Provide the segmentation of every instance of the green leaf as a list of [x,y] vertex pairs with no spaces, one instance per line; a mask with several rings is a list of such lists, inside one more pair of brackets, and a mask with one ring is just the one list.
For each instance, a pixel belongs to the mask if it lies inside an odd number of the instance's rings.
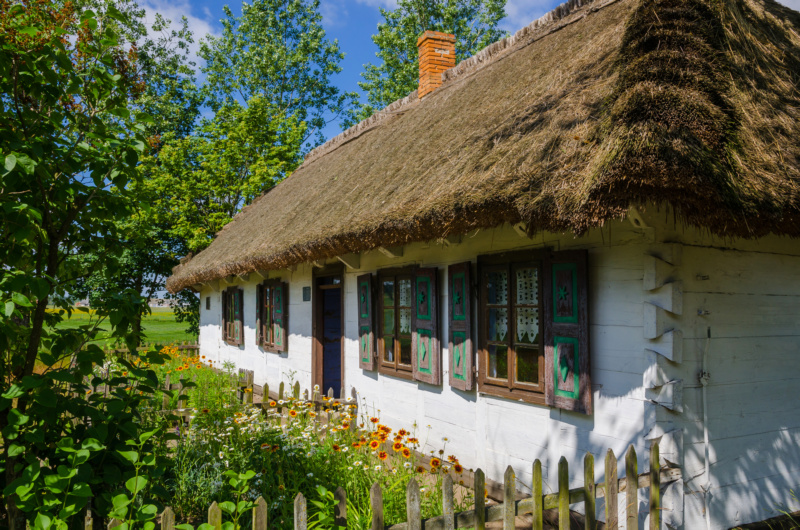
[[45,514],[40,512],[37,515],[34,521],[34,528],[39,529],[45,530],[49,529],[52,521],[51,517],[50,517]]
[[35,397],[35,401],[45,407],[50,408],[55,408],[58,404],[58,397],[52,389],[48,387],[44,387],[37,393]]
[[16,157],[12,154],[10,154],[5,157],[4,166],[6,172],[11,172],[14,168],[16,165],[17,161]]
[[16,157],[17,165],[21,167],[26,174],[31,175],[33,174],[35,170],[36,164],[30,157],[24,154],[17,153],[15,156]]
[[112,504],[115,510],[123,508],[128,506],[132,501],[124,494],[118,494],[112,498]]
[[30,307],[33,305],[27,297],[21,293],[13,292],[11,296],[13,302],[18,306],[26,307]]
[[142,476],[136,476],[138,477],[133,477],[127,481],[126,480],[125,486],[134,496],[141,492],[147,484],[148,480]]
[[25,450],[24,446],[13,444],[13,443],[9,445],[8,454],[9,457],[15,457],[25,452]]
[[25,390],[21,386],[17,384],[13,384],[6,392],[0,396],[7,399],[15,399],[20,397],[25,394]]
[[83,483],[77,483],[74,487],[70,494],[80,497],[92,497],[92,492],[91,488],[89,484]]
[[10,317],[13,315],[15,308],[15,303],[11,301],[7,301],[5,304],[4,312],[6,317]]
[[135,451],[117,451],[124,459],[133,464],[134,464],[139,461],[139,456],[137,452]]
[[18,29],[17,32],[25,34],[29,36],[34,36],[36,35],[42,31],[37,28],[28,26],[29,27],[23,27]]
[[224,513],[231,514],[235,513],[236,506],[233,502],[229,501],[225,501],[218,504],[219,507]]

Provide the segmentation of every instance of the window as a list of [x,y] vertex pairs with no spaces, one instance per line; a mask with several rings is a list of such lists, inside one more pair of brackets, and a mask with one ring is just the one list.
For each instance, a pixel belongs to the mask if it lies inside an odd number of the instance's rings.
[[[527,253],[523,261],[508,261],[499,263],[497,258],[485,260],[481,272],[481,359],[480,382],[484,391],[505,396],[544,402],[544,380],[543,335],[541,327],[542,302],[541,289],[542,259],[531,259],[531,253]],[[499,258],[507,260],[508,256]]]
[[384,272],[379,274],[379,336],[378,341],[379,367],[383,372],[410,378],[412,370],[412,305],[413,295],[412,291],[413,269],[406,269],[392,272]]
[[288,350],[287,330],[288,316],[288,284],[279,280],[268,280],[257,287],[257,313],[256,317],[257,323],[257,344],[268,351],[279,353]]
[[231,287],[222,292],[222,330],[223,340],[229,344],[237,346],[243,344],[243,293],[242,289]]
[[205,309],[210,311],[211,299],[210,297],[206,297],[205,304]]
[[479,257],[479,383],[481,392],[591,414],[592,408],[589,354],[587,286],[587,251],[581,250],[556,252],[538,250]]

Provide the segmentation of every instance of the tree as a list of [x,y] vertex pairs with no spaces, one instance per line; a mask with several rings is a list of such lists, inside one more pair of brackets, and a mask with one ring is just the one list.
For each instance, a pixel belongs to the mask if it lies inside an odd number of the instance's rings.
[[[86,256],[94,256],[96,265],[112,272],[118,265],[122,221],[135,210],[128,184],[139,177],[135,167],[145,146],[147,115],[132,113],[130,103],[144,91],[136,70],[136,50],[122,47],[113,28],[125,18],[111,5],[103,18],[90,11],[77,12],[71,3],[30,2],[18,4],[0,1],[0,157],[0,240],[0,355],[0,432],[2,443],[0,486],[3,491],[0,513],[14,530],[25,527],[20,510],[33,514],[57,511],[45,497],[30,497],[34,485],[58,484],[57,466],[65,461],[71,448],[55,445],[74,428],[70,418],[92,416],[94,409],[74,397],[84,379],[106,356],[91,340],[96,337],[99,321],[108,318],[114,336],[127,339],[132,316],[138,311],[139,293],[126,291],[115,294],[93,325],[77,329],[61,329],[56,325],[71,308],[71,296],[78,279],[92,273],[84,267]],[[85,491],[66,490],[72,497],[62,506],[65,517],[85,504]],[[95,425],[110,419],[95,416]]]
[[336,119],[354,100],[355,94],[343,94],[331,83],[331,77],[342,70],[338,63],[344,58],[336,40],[328,40],[322,27],[318,0],[256,0],[251,4],[243,3],[241,17],[235,17],[229,8],[225,7],[226,20],[223,20],[223,33],[221,37],[210,37],[202,44],[200,54],[208,62],[202,70],[207,78],[206,88],[211,106],[216,112],[236,102],[244,104],[257,96],[265,99],[276,116],[290,117],[306,124],[302,142],[320,143],[323,139],[321,131],[325,124]]
[[419,66],[417,44],[418,37],[425,31],[431,30],[455,34],[456,61],[468,58],[488,45],[504,37],[506,33],[498,29],[498,22],[505,17],[505,0],[399,0],[397,8],[392,10],[381,8],[380,12],[385,21],[378,25],[378,33],[371,38],[379,49],[376,55],[381,61],[377,66],[368,62],[362,75],[364,81],[359,82],[360,88],[366,92],[367,103],[350,112],[343,125],[346,128],[364,119],[393,102],[406,96],[417,88],[419,76],[418,71]]

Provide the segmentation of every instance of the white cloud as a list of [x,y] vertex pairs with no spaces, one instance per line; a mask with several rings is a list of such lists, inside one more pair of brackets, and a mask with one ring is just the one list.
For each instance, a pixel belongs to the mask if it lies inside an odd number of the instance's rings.
[[323,26],[327,29],[345,26],[348,18],[348,12],[344,0],[321,0],[319,9],[323,19]]
[[501,21],[500,25],[501,29],[508,31],[512,34],[524,27],[553,9],[564,0],[508,0],[505,9],[507,16]]
[[194,42],[190,46],[190,59],[197,64],[198,68],[203,62],[197,55],[200,45],[200,40],[208,35],[219,36],[221,31],[219,24],[214,20],[210,11],[207,7],[203,8],[202,13],[193,13],[192,4],[187,0],[144,0],[139,5],[147,11],[145,16],[148,27],[152,25],[157,13],[162,15],[166,19],[171,21],[171,29],[177,29],[183,17],[187,19],[189,29],[192,33]]
[[380,7],[391,9],[397,8],[397,0],[356,0],[357,3],[377,8]]

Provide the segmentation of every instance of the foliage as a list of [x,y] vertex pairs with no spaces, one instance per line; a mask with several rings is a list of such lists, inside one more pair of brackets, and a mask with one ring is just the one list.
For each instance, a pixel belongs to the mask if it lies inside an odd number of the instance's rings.
[[[185,326],[177,321],[176,314],[173,308],[165,307],[151,308],[149,313],[143,317],[142,326],[146,333],[147,342],[160,344],[179,343],[190,341],[195,341],[197,337],[186,333]],[[94,341],[98,344],[103,345],[105,349],[118,349],[122,346],[112,336],[112,328],[101,312],[93,309],[83,308],[73,308],[68,318],[65,318],[58,323],[58,329],[75,329],[81,326],[93,326],[98,320],[102,320],[98,327],[98,331]],[[61,309],[48,309],[48,312],[58,313]]]
[[257,97],[263,98],[266,106],[280,118],[291,118],[305,125],[302,142],[314,137],[316,142],[321,142],[323,138],[321,131],[327,121],[335,119],[352,101],[354,94],[342,94],[331,82],[331,77],[342,70],[338,63],[344,58],[336,40],[328,40],[322,27],[318,0],[255,0],[252,4],[242,3],[242,16],[236,17],[226,5],[222,37],[208,37],[202,45],[200,54],[207,63],[202,69],[207,78],[206,88],[212,108],[219,114],[220,109],[235,102],[248,102]]
[[395,9],[379,9],[384,21],[378,25],[378,33],[371,38],[379,50],[376,55],[382,63],[376,65],[369,63],[365,65],[365,71],[361,74],[364,80],[359,83],[360,88],[366,92],[367,102],[349,114],[343,126],[348,127],[370,116],[375,112],[416,90],[419,77],[417,39],[424,31],[431,30],[455,34],[456,62],[466,59],[490,44],[504,37],[506,33],[498,29],[499,21],[505,17],[505,0],[399,0]]

